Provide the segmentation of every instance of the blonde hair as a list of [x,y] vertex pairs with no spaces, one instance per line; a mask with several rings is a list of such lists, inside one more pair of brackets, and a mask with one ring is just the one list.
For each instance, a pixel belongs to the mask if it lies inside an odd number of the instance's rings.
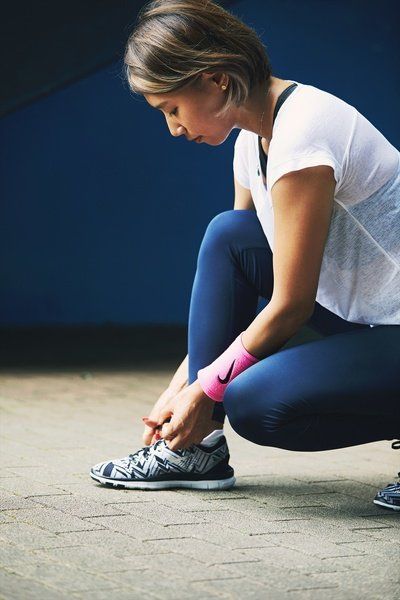
[[159,94],[180,91],[198,82],[202,72],[224,72],[230,77],[225,102],[218,116],[224,114],[232,105],[239,106],[245,102],[254,88],[261,84],[267,84],[266,93],[270,87],[271,68],[266,49],[255,31],[229,12],[212,0],[154,0],[144,5],[139,12],[137,22],[127,42],[124,60],[127,78],[131,91],[137,94]]

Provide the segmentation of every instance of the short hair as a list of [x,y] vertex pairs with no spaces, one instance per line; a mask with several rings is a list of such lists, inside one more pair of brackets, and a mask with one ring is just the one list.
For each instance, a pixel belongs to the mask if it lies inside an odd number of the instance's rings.
[[218,116],[222,116],[229,107],[243,104],[257,85],[265,84],[269,90],[272,72],[269,59],[264,45],[256,32],[238,18],[212,0],[154,0],[144,5],[138,14],[137,22],[127,42],[124,58],[126,74],[131,91],[139,95],[177,92],[195,84],[200,78],[202,72],[225,72],[230,79],[225,102]]

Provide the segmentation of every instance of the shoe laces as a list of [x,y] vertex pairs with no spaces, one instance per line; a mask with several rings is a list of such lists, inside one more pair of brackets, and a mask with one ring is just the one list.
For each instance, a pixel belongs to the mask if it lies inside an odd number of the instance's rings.
[[156,441],[153,445],[145,446],[134,453],[130,454],[129,453],[128,459],[129,461],[134,463],[136,465],[142,458],[142,460],[146,460],[149,455],[150,454],[159,446],[164,442],[164,438]]

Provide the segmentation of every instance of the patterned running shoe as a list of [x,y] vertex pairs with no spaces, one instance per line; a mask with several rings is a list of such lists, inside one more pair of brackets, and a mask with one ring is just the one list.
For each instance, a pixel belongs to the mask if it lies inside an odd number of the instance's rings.
[[228,464],[230,456],[225,436],[221,436],[213,446],[192,445],[187,449],[173,450],[169,449],[163,438],[159,440],[150,446],[146,446],[134,453],[124,458],[103,462],[96,465],[90,470],[90,476],[101,484],[119,488],[155,490],[174,488],[211,489],[225,489],[230,488],[235,484],[234,469]]
[[[400,511],[400,481],[396,482],[390,483],[388,485],[377,493],[373,501],[377,505],[394,510]],[[394,449],[400,449],[400,440],[397,440],[390,445]],[[397,476],[400,478],[400,471]]]

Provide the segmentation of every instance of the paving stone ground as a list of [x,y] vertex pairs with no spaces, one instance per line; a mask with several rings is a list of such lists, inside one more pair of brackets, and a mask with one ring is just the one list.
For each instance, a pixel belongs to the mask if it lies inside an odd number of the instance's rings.
[[227,423],[225,430],[238,483],[226,492],[179,490],[152,492],[107,489],[97,484],[87,475],[91,465],[102,460],[124,456],[142,446],[141,415],[146,415],[173,375],[173,367],[158,364],[125,371],[103,371],[31,372],[19,370],[0,373],[1,432],[0,597],[9,600],[56,599],[115,600],[152,598],[180,600],[217,598],[310,600],[351,599],[369,600],[400,597],[400,514],[380,508],[371,503],[376,490],[391,481],[400,468],[400,453],[391,450],[389,441],[317,453],[297,453],[254,445],[239,437]]

